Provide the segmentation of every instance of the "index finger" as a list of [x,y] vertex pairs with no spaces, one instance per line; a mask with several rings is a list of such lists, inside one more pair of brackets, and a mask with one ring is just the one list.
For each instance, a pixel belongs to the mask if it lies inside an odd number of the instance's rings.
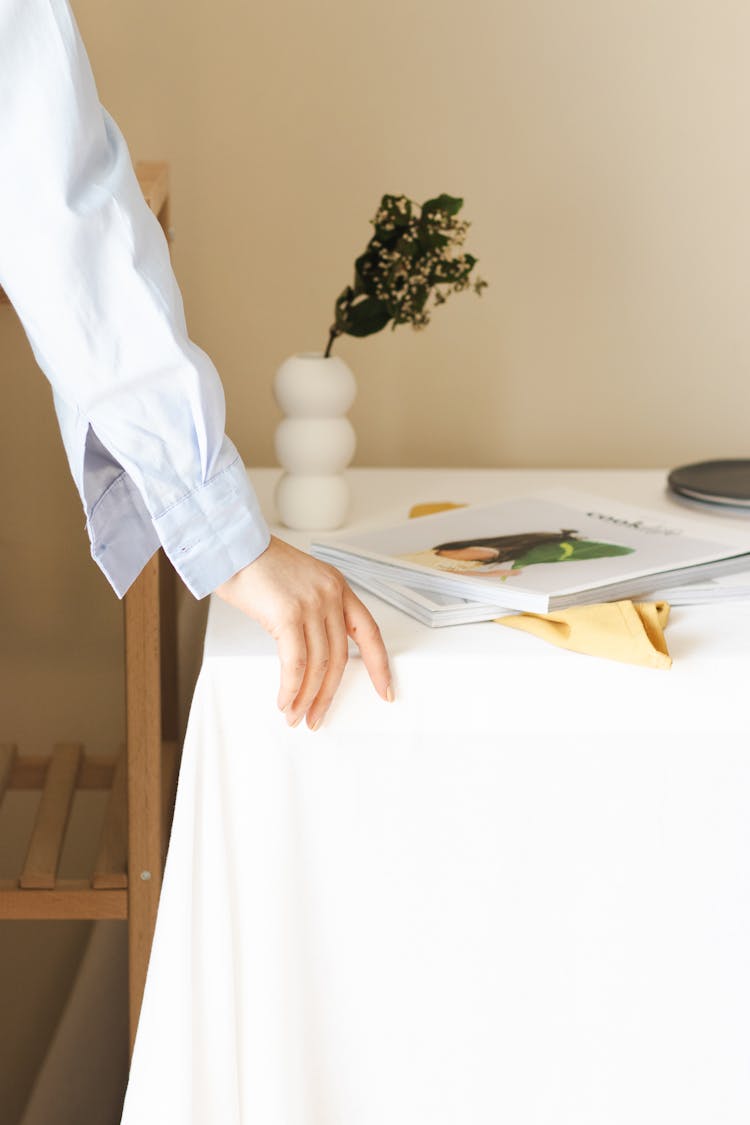
[[377,624],[367,608],[348,586],[343,592],[343,603],[344,617],[348,634],[356,643],[373,684],[381,697],[389,702],[393,701],[394,695],[387,651]]

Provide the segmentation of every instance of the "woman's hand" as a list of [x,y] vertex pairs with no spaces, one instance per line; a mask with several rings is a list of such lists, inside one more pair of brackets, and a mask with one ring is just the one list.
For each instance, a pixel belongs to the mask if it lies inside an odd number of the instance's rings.
[[216,589],[217,595],[255,620],[276,640],[281,664],[281,679],[278,704],[291,726],[296,726],[306,715],[308,727],[315,731],[323,721],[341,680],[348,655],[347,635],[357,644],[375,689],[384,700],[393,701],[393,693],[387,653],[375,620],[338,571],[272,536],[269,547],[254,561]]

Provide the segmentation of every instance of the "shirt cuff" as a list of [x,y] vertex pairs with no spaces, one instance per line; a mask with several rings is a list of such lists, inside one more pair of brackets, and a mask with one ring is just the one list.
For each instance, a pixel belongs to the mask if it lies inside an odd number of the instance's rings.
[[228,467],[152,520],[138,490],[129,476],[124,471],[109,485],[95,505],[87,521],[92,555],[119,597],[124,595],[155,551],[162,546],[182,579],[197,599],[204,597],[245,566],[254,561],[269,545],[270,534],[241,460],[238,455]]
[[204,597],[263,553],[270,543],[270,532],[249,482],[243,462],[239,455],[228,467],[153,519],[153,525],[164,549],[181,578],[196,598]]

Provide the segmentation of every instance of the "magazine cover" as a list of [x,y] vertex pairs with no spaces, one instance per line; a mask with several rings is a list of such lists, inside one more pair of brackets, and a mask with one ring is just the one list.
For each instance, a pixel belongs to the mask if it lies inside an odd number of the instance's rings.
[[560,490],[542,495],[508,500],[487,506],[456,509],[408,521],[392,527],[314,542],[311,553],[337,566],[355,560],[362,574],[509,608],[542,612],[569,605],[629,595],[655,586],[653,575],[677,583],[728,569],[718,564],[749,565],[750,529],[717,529],[704,519],[662,513],[628,506],[606,498]]

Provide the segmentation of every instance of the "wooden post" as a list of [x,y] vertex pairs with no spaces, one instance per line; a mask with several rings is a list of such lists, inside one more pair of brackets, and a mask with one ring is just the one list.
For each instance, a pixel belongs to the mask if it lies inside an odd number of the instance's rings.
[[[176,597],[175,573],[161,550],[149,562],[125,597],[126,694],[127,728],[129,986],[130,1048],[132,1052],[142,1001],[162,881],[166,810],[171,810],[176,776],[176,753],[166,763],[163,757],[163,740],[176,741],[178,734]],[[168,166],[162,162],[139,162],[136,169],[145,199],[159,221],[169,243],[170,212]],[[169,792],[164,792],[163,769],[169,764]]]
[[132,1051],[142,999],[161,886],[162,825],[161,766],[162,733],[159,586],[159,554],[151,559],[129,591],[125,601],[126,690],[128,786],[128,878],[130,1046]]
[[159,557],[159,598],[161,661],[161,690],[162,736],[164,741],[178,742],[178,727],[177,620],[176,589],[175,573],[169,561],[161,551]]

